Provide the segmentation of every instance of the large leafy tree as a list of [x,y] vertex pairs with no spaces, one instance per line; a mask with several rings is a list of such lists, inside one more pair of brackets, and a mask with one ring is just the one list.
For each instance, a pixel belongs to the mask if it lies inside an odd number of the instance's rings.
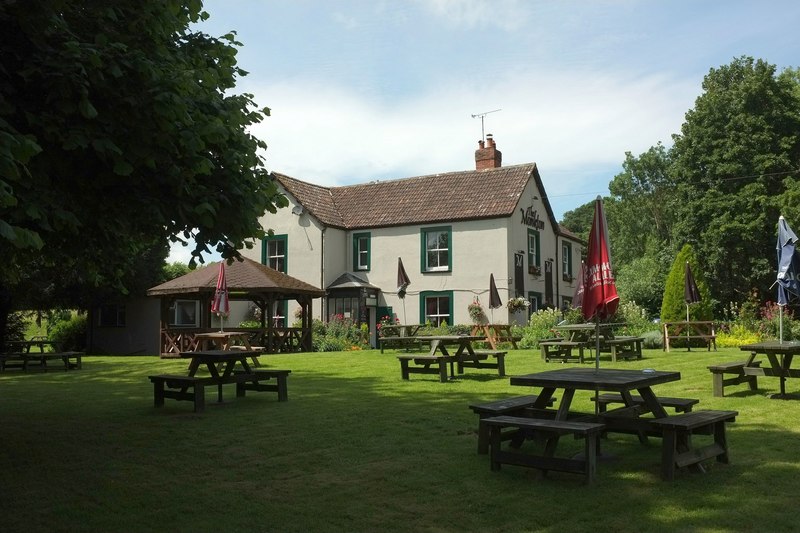
[[694,108],[688,112],[680,134],[674,136],[672,173],[677,192],[675,242],[691,242],[695,246],[713,290],[721,302],[741,301],[755,288],[764,296],[774,277],[774,249],[776,226],[781,206],[787,204],[786,195],[797,195],[796,178],[800,160],[800,101],[797,88],[797,77],[790,71],[777,75],[775,66],[760,60],[742,57],[725,66],[710,71],[703,81],[704,92],[696,101]]
[[195,238],[194,262],[215,247],[226,258],[264,234],[257,217],[287,204],[264,169],[257,151],[267,146],[248,133],[248,127],[261,121],[268,109],[257,109],[249,94],[229,94],[243,71],[235,65],[236,43],[233,34],[217,38],[192,30],[189,25],[205,17],[201,1],[151,0],[132,2],[44,0],[4,0],[0,5],[0,249],[5,266],[0,273],[0,317],[23,282],[21,272],[35,279],[31,267],[40,269],[39,284],[49,279],[57,286],[126,288],[134,277],[142,256],[154,252],[165,258],[168,240]]

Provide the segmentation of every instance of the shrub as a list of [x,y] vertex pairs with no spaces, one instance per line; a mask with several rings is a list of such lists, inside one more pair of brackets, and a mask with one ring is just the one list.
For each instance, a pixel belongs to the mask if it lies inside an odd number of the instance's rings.
[[651,330],[643,332],[639,336],[643,337],[643,348],[648,349],[663,349],[663,334],[659,331],[655,331]]
[[757,333],[748,329],[747,327],[741,324],[732,324],[727,332],[723,331],[716,334],[716,345],[721,348],[734,347],[738,347],[745,344],[759,342],[761,339]]
[[677,255],[666,281],[660,317],[662,321],[681,321],[686,320],[686,305],[684,299],[684,288],[685,266],[688,261],[701,296],[701,301],[689,306],[690,320],[695,321],[713,320],[712,303],[710,292],[704,276],[691,245],[686,244]]
[[70,320],[62,320],[55,324],[50,331],[49,337],[60,351],[83,351],[86,349],[87,329],[87,320],[86,315],[73,315]]
[[522,329],[522,338],[518,345],[522,348],[537,348],[540,339],[553,337],[552,328],[562,320],[561,313],[555,309],[541,309],[532,314],[526,327]]
[[655,331],[660,336],[659,326],[651,321],[646,310],[635,302],[631,301],[625,301],[619,306],[616,315],[612,320],[616,322],[621,322],[625,324],[622,334],[626,335],[641,336],[646,332]]

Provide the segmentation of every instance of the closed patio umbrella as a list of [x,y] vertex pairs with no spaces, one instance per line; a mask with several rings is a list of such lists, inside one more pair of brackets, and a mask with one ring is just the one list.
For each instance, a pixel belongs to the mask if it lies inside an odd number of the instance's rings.
[[211,311],[220,317],[220,331],[223,331],[224,317],[228,316],[230,309],[229,297],[226,280],[225,269],[225,261],[220,261],[218,276],[214,298],[212,304]]
[[690,319],[689,308],[690,304],[701,302],[701,297],[696,282],[693,276],[689,262],[687,261],[685,265],[684,296],[686,307],[686,317],[687,325],[686,329],[687,335],[687,348],[690,352],[690,332],[688,324]]
[[492,272],[490,275],[489,288],[489,307],[492,314],[492,323],[493,321],[493,309],[498,308],[502,306],[502,302],[496,285],[494,277]]
[[573,294],[572,303],[572,308],[581,308],[583,299],[584,289],[584,281],[585,271],[586,267],[583,261],[581,263],[580,272],[577,285]]
[[779,342],[783,342],[783,309],[789,302],[790,298],[800,296],[800,282],[797,277],[800,270],[800,260],[796,249],[797,237],[784,218],[780,215],[778,226],[778,237],[776,247],[778,263],[778,269],[776,282],[778,286],[777,303],[779,307]]
[[588,321],[594,319],[596,327],[596,342],[595,367],[599,368],[599,357],[600,345],[599,324],[601,320],[613,315],[616,311],[619,303],[619,299],[612,270],[606,221],[601,197],[599,195],[595,202],[595,210],[590,234],[583,281],[584,287],[583,299],[581,308],[584,319]]
[[403,266],[402,260],[399,256],[398,259],[397,284],[397,292],[398,296],[403,302],[404,319],[403,320],[404,324],[406,324],[405,306],[405,301],[406,289],[410,284],[410,280]]

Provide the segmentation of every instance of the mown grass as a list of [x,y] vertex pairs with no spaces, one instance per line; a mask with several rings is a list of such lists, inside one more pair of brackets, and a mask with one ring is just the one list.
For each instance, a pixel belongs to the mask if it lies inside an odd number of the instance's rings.
[[[729,426],[731,465],[712,464],[706,475],[682,471],[673,483],[659,479],[660,441],[642,447],[634,436],[612,435],[602,446],[614,458],[600,462],[596,484],[584,486],[580,476],[552,473],[546,479],[534,470],[508,466],[491,473],[487,457],[476,455],[476,417],[466,406],[473,401],[529,393],[488,370],[469,370],[460,380],[442,384],[433,374],[402,381],[394,352],[318,353],[261,357],[270,367],[291,369],[288,402],[278,403],[274,393],[252,393],[217,405],[212,394],[205,414],[193,414],[190,403],[167,400],[164,409],[154,409],[149,374],[185,371],[187,362],[146,357],[86,357],[81,371],[43,373],[10,371],[0,375],[0,522],[3,531],[135,532],[370,531],[407,532],[493,531],[590,532],[670,532],[797,531],[795,507],[800,466],[800,402],[768,398],[779,388],[777,378],[761,378],[757,393],[738,385],[724,398],[712,398],[708,364],[744,358],[736,348],[717,351],[646,351],[643,361],[617,362],[616,367],[680,370],[682,381],[657,386],[659,394],[701,398],[700,408],[739,410],[737,422]],[[558,367],[559,363],[543,363],[534,350],[510,351],[506,366],[510,375]],[[589,394],[579,395],[572,406],[592,411]],[[559,446],[580,448],[580,442],[562,439]],[[790,380],[787,389],[797,391],[797,384]]]

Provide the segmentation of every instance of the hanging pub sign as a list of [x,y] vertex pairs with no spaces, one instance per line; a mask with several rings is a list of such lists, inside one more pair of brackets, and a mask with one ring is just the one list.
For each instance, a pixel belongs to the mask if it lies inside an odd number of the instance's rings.
[[543,230],[545,226],[544,221],[539,218],[538,211],[534,209],[532,205],[525,209],[519,208],[522,216],[522,223],[534,229]]

